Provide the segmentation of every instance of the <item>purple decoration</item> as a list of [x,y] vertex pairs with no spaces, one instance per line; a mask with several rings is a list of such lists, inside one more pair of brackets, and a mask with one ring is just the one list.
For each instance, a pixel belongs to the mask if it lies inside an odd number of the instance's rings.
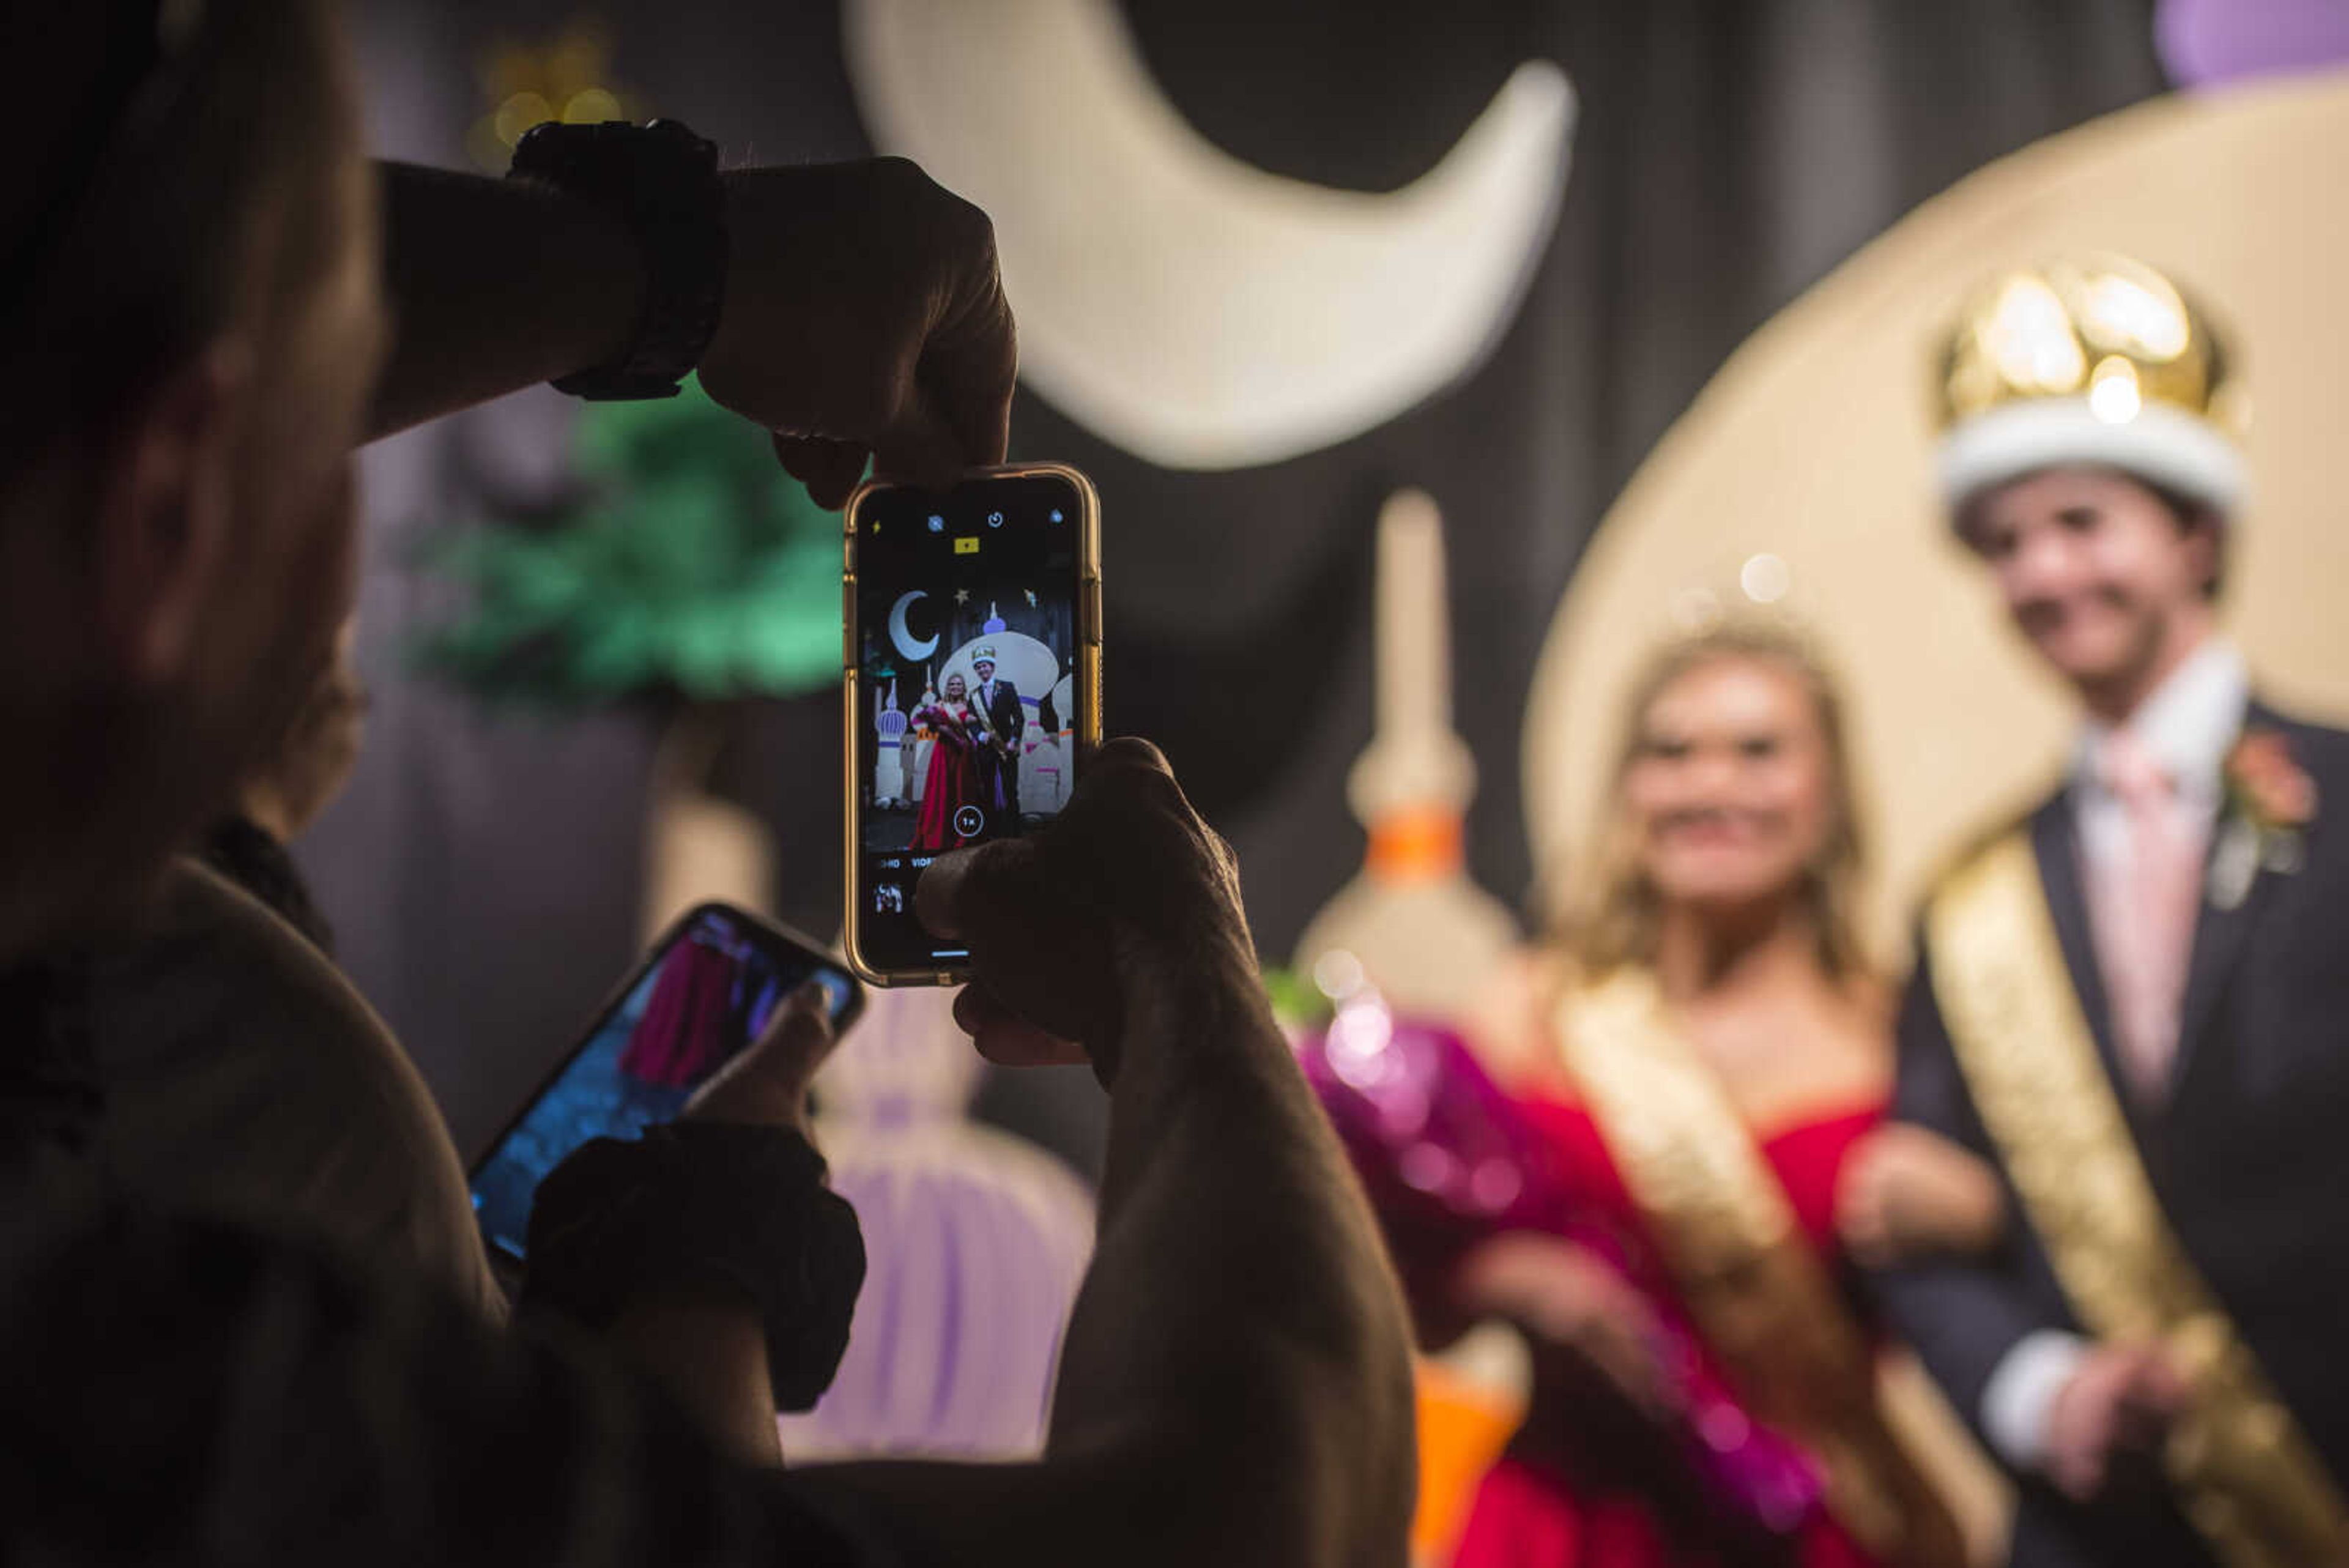
[[[1302,1067],[1367,1190],[1401,1272],[1424,1281],[1446,1270],[1477,1243],[1512,1231],[1537,1231],[1575,1241],[1620,1270],[1626,1254],[1611,1229],[1585,1216],[1547,1136],[1482,1067],[1461,1037],[1447,1028],[1398,1017],[1367,987],[1341,1003],[1326,1029],[1291,1039]],[[1677,1370],[1683,1438],[1693,1469],[1724,1506],[1780,1534],[1797,1531],[1823,1508],[1823,1477],[1801,1449],[1751,1419],[1708,1371],[1696,1344],[1668,1328],[1665,1363]]]
[[2207,87],[2262,76],[2308,71],[2349,63],[2349,4],[2342,0],[2161,0],[2154,20],[2158,52],[2171,78],[2182,86]]
[[1040,1451],[1063,1330],[1092,1243],[1092,1201],[1081,1181],[1049,1155],[1008,1134],[969,1123],[964,1116],[981,1064],[951,1016],[953,992],[907,989],[874,992],[865,1018],[818,1077],[818,1143],[831,1166],[833,1185],[857,1210],[869,1261],[846,1354],[833,1385],[812,1412],[779,1423],[789,1461],[877,1456],[1018,1459]]

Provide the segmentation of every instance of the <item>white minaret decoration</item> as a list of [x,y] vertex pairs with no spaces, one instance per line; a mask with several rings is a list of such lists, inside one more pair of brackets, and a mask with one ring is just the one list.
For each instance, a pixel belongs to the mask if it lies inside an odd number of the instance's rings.
[[1464,1021],[1517,940],[1516,923],[1503,904],[1468,880],[1462,859],[1462,823],[1475,785],[1475,763],[1452,727],[1448,631],[1442,524],[1432,497],[1408,489],[1391,496],[1380,516],[1377,566],[1376,723],[1371,742],[1349,777],[1349,804],[1370,835],[1364,869],[1330,901],[1309,927],[1297,951],[1297,965],[1328,982],[1322,965],[1360,972],[1402,1012],[1434,1021]]
[[[935,745],[935,732],[924,725],[916,725],[905,739],[913,748],[907,763],[905,799],[917,805],[922,797],[931,753]],[[938,695],[934,686],[932,666],[926,662],[924,669],[924,687],[916,710],[917,714],[938,701]]]
[[898,707],[895,679],[891,679],[885,694],[876,691],[875,728],[877,740],[874,796],[876,806],[894,806],[911,798],[906,783],[907,758],[905,753],[908,718]]

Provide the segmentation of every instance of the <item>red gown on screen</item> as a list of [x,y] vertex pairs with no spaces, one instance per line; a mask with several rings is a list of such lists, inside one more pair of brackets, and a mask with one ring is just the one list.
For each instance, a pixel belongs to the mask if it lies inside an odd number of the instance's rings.
[[[1537,1410],[1531,1423],[1480,1485],[1454,1559],[1455,1568],[1690,1568],[1725,1560],[1667,1535],[1648,1499],[1580,1477],[1530,1425],[1545,1419],[1572,1421],[1576,1412]],[[1550,1137],[1561,1172],[1578,1198],[1578,1228],[1595,1223],[1614,1241],[1624,1273],[1704,1362],[1697,1375],[1717,1387],[1730,1382],[1724,1369],[1713,1364],[1591,1114],[1561,1088],[1554,1095],[1521,1096],[1519,1105]],[[1761,1156],[1782,1184],[1804,1240],[1839,1279],[1844,1273],[1834,1238],[1834,1193],[1843,1161],[1857,1139],[1881,1120],[1880,1100],[1779,1129],[1755,1141]],[[1821,1513],[1796,1534],[1789,1562],[1803,1568],[1843,1568],[1873,1563],[1830,1515]]]
[[962,689],[959,676],[948,678],[949,696],[917,710],[913,722],[935,732],[911,846],[914,851],[940,852],[960,847],[968,841],[954,826],[955,816],[963,806],[979,804],[979,783],[971,729],[972,710],[968,702],[955,694]]
[[675,1087],[695,1086],[730,1054],[736,965],[725,953],[690,938],[673,948],[658,971],[651,996],[620,1057],[620,1070],[641,1081]]

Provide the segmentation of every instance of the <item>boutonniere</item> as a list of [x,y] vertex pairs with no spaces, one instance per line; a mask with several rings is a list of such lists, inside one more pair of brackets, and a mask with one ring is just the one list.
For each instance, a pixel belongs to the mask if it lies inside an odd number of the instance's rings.
[[2304,834],[2318,810],[2318,792],[2313,779],[2293,758],[2287,737],[2277,729],[2248,729],[2227,757],[2223,772],[2227,805],[2220,840],[2214,855],[2210,888],[2212,901],[2224,909],[2240,906],[2260,869],[2288,876],[2298,871],[2304,861]]

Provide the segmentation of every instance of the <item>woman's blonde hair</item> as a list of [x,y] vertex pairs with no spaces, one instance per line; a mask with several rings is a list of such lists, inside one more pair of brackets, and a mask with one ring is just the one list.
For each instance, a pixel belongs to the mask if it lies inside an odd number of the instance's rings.
[[1837,684],[1809,640],[1790,627],[1763,620],[1731,621],[1663,645],[1640,668],[1622,707],[1623,722],[1588,876],[1569,882],[1561,927],[1562,943],[1584,972],[1596,977],[1626,964],[1653,963],[1661,927],[1661,899],[1647,877],[1624,798],[1627,778],[1641,750],[1649,711],[1666,690],[1692,670],[1724,659],[1764,662],[1795,674],[1809,696],[1825,752],[1833,816],[1824,844],[1804,870],[1803,894],[1822,969],[1838,981],[1863,977],[1871,967],[1858,932],[1857,902],[1866,854],[1857,796]]

